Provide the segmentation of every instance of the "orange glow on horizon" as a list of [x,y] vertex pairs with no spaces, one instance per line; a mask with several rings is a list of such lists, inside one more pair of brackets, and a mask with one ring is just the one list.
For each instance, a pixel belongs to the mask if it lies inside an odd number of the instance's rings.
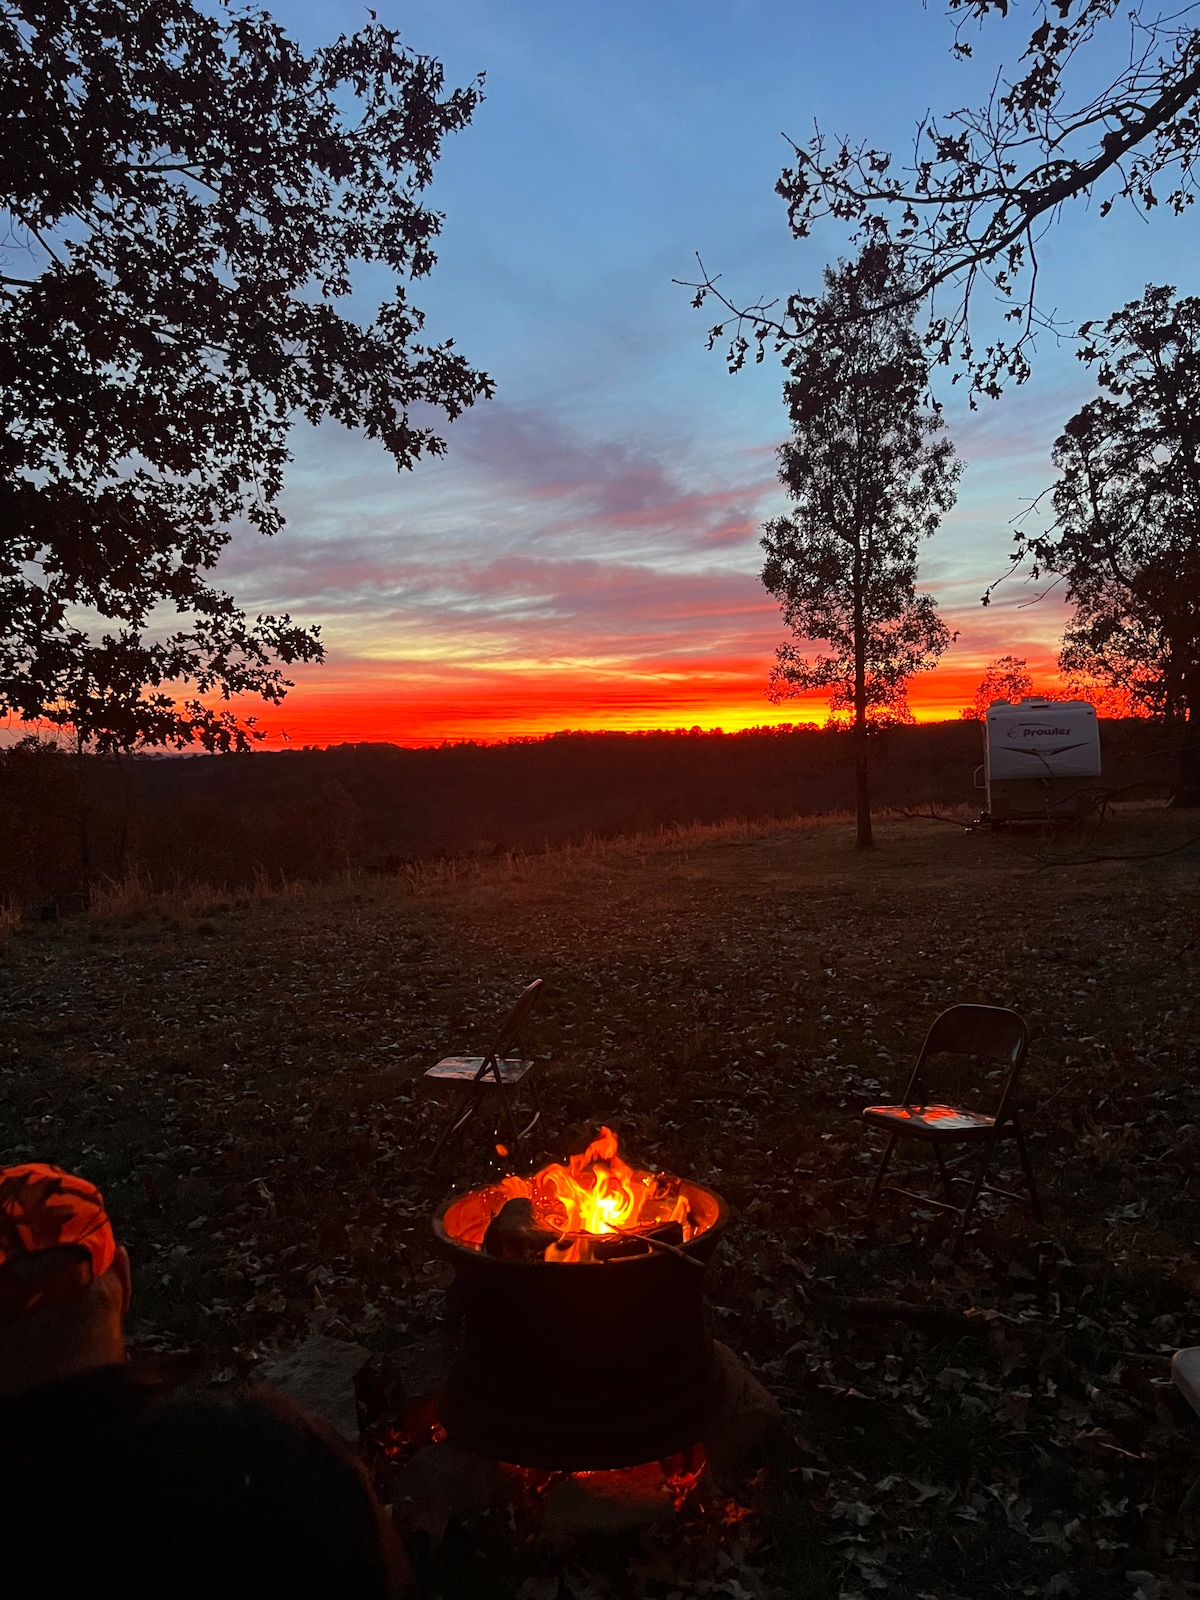
[[[273,708],[246,697],[224,707],[256,721],[263,750],[376,743],[418,747],[470,741],[485,744],[571,732],[737,731],[791,724],[823,726],[828,718],[828,696],[817,693],[773,705],[764,695],[770,659],[743,656],[721,660],[697,659],[594,671],[533,667],[482,669],[356,660],[304,671],[283,705]],[[917,723],[958,720],[963,709],[971,705],[988,661],[977,660],[914,678],[909,687],[909,706]],[[1060,692],[1066,687],[1050,654],[1029,652],[1028,667],[1036,692]],[[54,738],[53,728],[12,723],[0,730],[0,742],[10,742],[28,732]],[[1101,716],[1115,714],[1101,705]]]
[[[692,729],[735,731],[783,724],[824,723],[828,715],[827,695],[815,694],[773,704],[765,698],[766,664],[739,662],[693,664],[684,672],[588,674],[576,671],[448,674],[443,681],[432,681],[427,666],[414,673],[410,688],[392,674],[382,679],[364,672],[361,685],[340,674],[306,676],[280,708],[264,708],[246,701],[236,708],[245,715],[257,715],[265,748],[377,743],[417,746],[464,741],[495,743],[521,737],[543,737],[566,730],[582,732],[642,732]],[[954,720],[971,704],[986,663],[928,674],[909,685],[909,705],[918,723]],[[1063,687],[1052,658],[1028,663],[1037,688],[1044,691]]]

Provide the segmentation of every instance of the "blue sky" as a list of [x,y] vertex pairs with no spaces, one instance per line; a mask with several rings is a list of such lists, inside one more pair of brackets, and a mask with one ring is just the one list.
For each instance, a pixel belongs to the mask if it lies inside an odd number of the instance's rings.
[[[977,60],[965,66],[950,59],[951,28],[939,1],[669,0],[382,0],[374,9],[416,49],[439,57],[452,84],[486,72],[486,99],[471,126],[447,144],[431,196],[446,218],[437,268],[413,293],[436,336],[448,335],[497,381],[497,397],[449,430],[450,454],[399,477],[379,450],[335,427],[298,431],[285,504],[290,524],[272,548],[239,543],[222,566],[241,599],[322,623],[330,660],[304,674],[284,709],[268,720],[310,743],[376,737],[408,742],[579,726],[734,725],[818,715],[761,698],[781,624],[759,581],[758,524],[782,508],[773,455],[786,430],[777,363],[732,376],[704,344],[708,320],[671,279],[692,277],[697,250],[737,298],[812,288],[845,241],[832,227],[801,245],[792,240],[774,183],[789,154],[784,132],[802,142],[814,124],[903,152],[922,113],[974,102],[988,87],[1000,54],[1017,52],[1034,16],[1029,3],[977,35]],[[989,658],[1009,651],[1049,663],[1063,616],[1053,603],[1029,606],[1030,590],[1011,584],[986,613],[976,604],[984,585],[1004,569],[1012,516],[1050,479],[1049,446],[1090,385],[1071,350],[1043,339],[1032,382],[971,417],[947,390],[950,427],[966,466],[958,507],[928,547],[922,573],[961,638],[915,699],[952,708]],[[1154,280],[1196,292],[1197,222],[1072,206],[1042,244],[1043,302],[1071,326],[1114,309]],[[310,47],[366,20],[363,6],[279,0],[273,14]]]

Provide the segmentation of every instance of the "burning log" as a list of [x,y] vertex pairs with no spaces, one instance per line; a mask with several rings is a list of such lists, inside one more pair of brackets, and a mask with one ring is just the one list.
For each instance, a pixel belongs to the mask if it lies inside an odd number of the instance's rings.
[[533,1201],[530,1197],[518,1196],[507,1201],[491,1220],[483,1237],[482,1248],[489,1255],[508,1260],[537,1260],[545,1258],[548,1248],[557,1243],[561,1236],[553,1230],[539,1226],[534,1215]]
[[582,1236],[561,1233],[539,1224],[531,1198],[519,1196],[505,1202],[490,1222],[482,1242],[483,1253],[502,1259],[534,1261],[579,1260],[583,1250],[589,1260],[608,1261],[645,1253],[656,1246],[677,1253],[684,1242],[684,1227],[679,1221],[652,1223],[606,1235],[588,1235]]
[[[610,1236],[590,1237],[586,1241],[587,1259],[602,1262],[643,1255],[655,1247],[665,1249],[689,1262],[696,1258],[685,1256],[680,1248],[684,1241],[684,1229],[681,1223],[674,1221],[624,1231]],[[572,1259],[568,1252],[577,1248],[577,1240],[566,1239],[560,1242],[560,1247]],[[547,1259],[554,1260],[554,1255],[548,1255]]]

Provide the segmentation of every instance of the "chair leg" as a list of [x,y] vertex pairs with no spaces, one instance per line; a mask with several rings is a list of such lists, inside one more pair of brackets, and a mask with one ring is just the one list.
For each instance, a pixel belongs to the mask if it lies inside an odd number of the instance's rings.
[[939,1144],[934,1143],[932,1147],[937,1163],[944,1190],[949,1204],[954,1205],[953,1185]]
[[438,1138],[428,1157],[427,1165],[432,1166],[436,1159],[452,1136],[460,1131],[472,1120],[479,1108],[479,1095],[477,1090],[472,1087],[466,1090],[460,1098],[458,1104],[450,1113],[444,1123]]
[[1044,1220],[1039,1195],[1035,1183],[1031,1161],[1016,1112],[1013,1112],[1012,1125],[1021,1164],[1028,1187],[1032,1209],[1036,1220],[1040,1223]]
[[986,1143],[983,1156],[966,1203],[963,1208],[960,1221],[950,1259],[956,1259],[961,1248],[969,1221],[977,1203],[997,1142],[995,1133]]
[[[500,1114],[495,1125],[495,1134],[500,1137],[502,1128],[512,1154],[518,1158],[524,1153],[523,1146],[542,1118],[542,1107],[536,1081],[529,1081],[534,1113],[523,1128],[518,1125],[510,1092],[507,1086],[497,1077],[496,1082],[488,1087],[486,1093],[498,1095],[500,1103]],[[426,1162],[431,1167],[448,1142],[456,1135],[464,1130],[477,1114],[483,1101],[484,1090],[473,1083],[466,1088],[446,1120]]]
[[512,1148],[512,1153],[517,1156],[521,1155],[522,1134],[517,1124],[508,1091],[502,1081],[498,1080],[497,1091],[501,1099],[504,1117],[508,1127]]
[[883,1180],[898,1139],[897,1133],[890,1135],[868,1196],[864,1215],[869,1218],[873,1213],[877,1205],[882,1188]]
[[527,1141],[535,1129],[540,1125],[543,1113],[540,1097],[535,1081],[530,1081],[530,1099],[532,1103],[532,1113],[525,1125],[521,1130],[520,1137],[523,1142]]

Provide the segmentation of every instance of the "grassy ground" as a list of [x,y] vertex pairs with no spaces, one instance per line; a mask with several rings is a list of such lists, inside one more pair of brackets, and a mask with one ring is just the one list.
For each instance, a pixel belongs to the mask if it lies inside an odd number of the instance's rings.
[[[602,1119],[618,1128],[630,1156],[711,1182],[732,1204],[735,1219],[710,1278],[715,1332],[747,1358],[785,1405],[789,1448],[741,1497],[752,1511],[730,1543],[608,1556],[566,1576],[560,1595],[1002,1596],[1055,1594],[1163,1599],[1191,1594],[1197,1553],[1178,1506],[1200,1463],[1200,1425],[1168,1384],[1170,1351],[1200,1339],[1200,1216],[1193,1184],[1200,1161],[1200,853],[1196,815],[1129,807],[1088,841],[977,834],[932,819],[883,822],[877,852],[856,857],[845,823],[706,831],[238,901],[109,895],[91,918],[19,927],[0,953],[0,1159],[50,1158],[101,1184],[135,1259],[139,1338],[162,1349],[203,1343],[219,1376],[246,1372],[261,1351],[320,1327],[385,1353],[438,1327],[446,1278],[431,1249],[428,1216],[447,1184],[421,1167],[438,1115],[415,1085],[436,1055],[477,1043],[528,978],[547,980],[536,1031],[554,1153],[579,1147]],[[1034,1036],[1025,1088],[1048,1221],[996,1202],[955,1267],[940,1247],[945,1224],[892,1208],[869,1230],[859,1220],[873,1154],[856,1118],[861,1105],[898,1090],[925,1026],[955,999],[1016,1006]],[[555,1595],[544,1558],[518,1550],[484,1594]],[[457,1161],[457,1176],[474,1182],[489,1171],[484,1147]]]

